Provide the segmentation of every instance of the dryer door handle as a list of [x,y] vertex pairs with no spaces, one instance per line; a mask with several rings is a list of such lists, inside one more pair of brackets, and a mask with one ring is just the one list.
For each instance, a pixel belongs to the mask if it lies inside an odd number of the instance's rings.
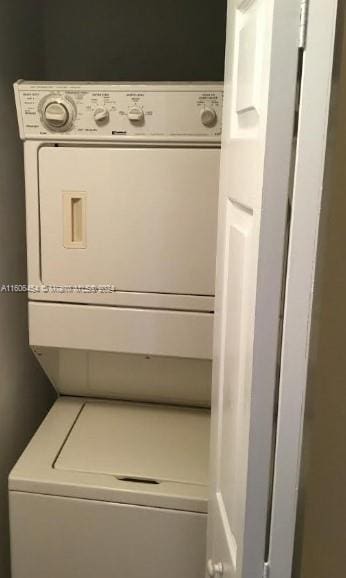
[[75,193],[65,192],[63,195],[63,213],[64,243],[64,247],[70,249],[86,249],[86,193]]

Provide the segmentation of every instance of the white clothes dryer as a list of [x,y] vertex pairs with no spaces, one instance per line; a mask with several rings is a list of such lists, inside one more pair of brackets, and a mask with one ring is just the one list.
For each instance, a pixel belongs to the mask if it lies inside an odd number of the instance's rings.
[[29,341],[34,352],[60,396],[12,472],[9,480],[12,564],[13,578],[150,578],[200,578],[204,574],[208,485],[209,413],[210,400],[219,156],[223,86],[203,84],[136,84],[44,83],[19,81],[15,86],[19,124],[25,152],[29,305]]

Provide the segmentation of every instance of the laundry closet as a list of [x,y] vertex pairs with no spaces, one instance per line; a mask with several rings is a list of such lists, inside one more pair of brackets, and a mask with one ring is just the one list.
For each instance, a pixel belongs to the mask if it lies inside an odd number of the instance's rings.
[[0,4],[0,166],[1,212],[0,307],[4,360],[1,366],[0,515],[0,574],[6,578],[205,578],[290,577],[299,469],[303,397],[305,392],[311,308],[311,282],[314,272],[330,82],[334,21],[322,0],[294,0],[225,0],[212,4],[203,0],[128,2],[117,0],[48,2],[19,0]]
[[208,3],[138,3],[136,10],[127,3],[100,2],[95,13],[93,2],[35,3],[35,74],[24,65],[13,73],[18,129],[16,137],[24,142],[24,154],[28,304],[28,342],[47,380],[47,406],[52,384],[59,397],[9,476],[9,489],[12,578],[112,576],[202,576],[205,567],[213,329],[219,168],[222,122],[225,1],[215,10],[211,29]]

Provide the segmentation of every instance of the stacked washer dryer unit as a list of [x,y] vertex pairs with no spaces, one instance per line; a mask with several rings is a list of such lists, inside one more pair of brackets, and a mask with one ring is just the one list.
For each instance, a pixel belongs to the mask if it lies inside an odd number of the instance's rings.
[[15,86],[20,134],[25,143],[30,345],[60,396],[12,472],[9,480],[13,578],[177,578],[200,578],[204,575],[208,481],[209,422],[219,159],[221,126],[222,86],[205,84],[56,84],[19,81]]

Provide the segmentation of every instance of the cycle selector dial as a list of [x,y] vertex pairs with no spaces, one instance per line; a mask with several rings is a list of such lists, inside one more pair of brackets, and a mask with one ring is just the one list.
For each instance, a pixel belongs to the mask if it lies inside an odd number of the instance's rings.
[[217,121],[217,114],[215,110],[213,108],[209,107],[204,107],[201,111],[200,113],[202,124],[207,127],[211,127],[215,125]]
[[142,109],[140,107],[136,106],[132,106],[128,111],[128,119],[132,122],[138,123],[143,121],[144,119],[144,113]]
[[41,105],[41,119],[44,125],[50,130],[57,132],[67,131],[73,124],[75,117],[75,107],[73,102],[67,98],[51,95],[45,99]]
[[109,120],[110,117],[109,112],[106,107],[100,107],[95,110],[94,115],[94,119],[97,124],[101,125],[106,124]]

